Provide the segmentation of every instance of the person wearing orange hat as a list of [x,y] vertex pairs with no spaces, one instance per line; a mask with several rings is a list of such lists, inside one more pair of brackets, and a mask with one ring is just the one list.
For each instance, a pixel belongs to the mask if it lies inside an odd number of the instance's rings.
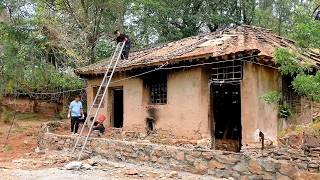
[[[104,135],[105,129],[105,128],[103,124],[103,123],[106,119],[106,116],[102,114],[99,114],[96,120],[93,125],[93,129],[91,130],[99,130],[99,135],[98,133],[99,138],[103,133]],[[93,121],[94,119],[94,117],[91,117],[90,120]]]

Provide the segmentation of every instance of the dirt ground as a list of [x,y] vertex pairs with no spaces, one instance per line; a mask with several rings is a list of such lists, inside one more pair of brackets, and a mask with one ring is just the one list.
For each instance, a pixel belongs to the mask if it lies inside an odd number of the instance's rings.
[[[52,152],[40,155],[36,158],[17,159],[12,161],[0,169],[1,179],[9,180],[24,179],[48,180],[60,179],[58,180],[71,179],[83,180],[92,179],[188,179],[199,179],[197,180],[219,179],[208,176],[204,176],[183,172],[179,172],[154,168],[126,163],[120,163],[108,161],[98,156],[89,158],[91,160],[83,160],[83,165],[81,169],[77,170],[67,170],[63,167],[70,161],[70,152]],[[95,164],[91,166],[88,162],[95,162]]]
[[7,123],[7,124],[0,120],[0,162],[1,164],[5,162],[10,161],[14,159],[21,158],[28,156],[31,156],[34,151],[36,144],[38,134],[42,123],[49,120],[43,117],[39,119],[37,116],[37,120],[33,119],[19,119],[19,116],[15,121],[11,129],[9,136],[7,135],[11,125],[11,123]]
[[[204,176],[183,172],[172,171],[125,163],[119,163],[107,161],[100,157],[89,157],[97,163],[92,166],[86,163],[87,159],[82,162],[87,166],[83,167],[79,170],[67,170],[63,167],[74,158],[70,156],[70,152],[58,151],[60,152],[36,152],[35,150],[38,136],[41,129],[41,125],[52,120],[44,117],[25,118],[21,116],[19,116],[13,125],[7,142],[6,139],[11,123],[6,124],[0,120],[0,168],[1,180],[32,179],[40,180],[67,179],[75,179],[79,180],[90,179],[201,179],[219,179],[208,176]],[[69,129],[69,120],[58,120],[63,124],[53,131],[56,133],[63,134],[70,134]]]

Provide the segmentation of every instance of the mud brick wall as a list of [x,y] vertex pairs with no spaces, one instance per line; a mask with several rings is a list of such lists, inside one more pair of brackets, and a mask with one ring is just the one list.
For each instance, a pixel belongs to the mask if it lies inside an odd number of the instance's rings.
[[[307,163],[295,163],[285,158],[277,160],[268,156],[262,157],[256,157],[243,153],[236,153],[223,151],[213,150],[190,149],[179,147],[155,144],[131,142],[127,141],[111,140],[99,138],[91,138],[88,143],[87,150],[97,155],[100,155],[107,159],[114,161],[121,161],[138,164],[142,164],[150,166],[180,171],[185,171],[200,174],[207,174],[216,177],[233,177],[237,179],[320,179],[319,162],[313,163],[312,167]],[[61,135],[57,135],[50,133],[46,133],[39,143],[40,149],[57,150],[68,149],[72,148],[76,139],[73,137]],[[83,141],[84,137],[80,140]]]

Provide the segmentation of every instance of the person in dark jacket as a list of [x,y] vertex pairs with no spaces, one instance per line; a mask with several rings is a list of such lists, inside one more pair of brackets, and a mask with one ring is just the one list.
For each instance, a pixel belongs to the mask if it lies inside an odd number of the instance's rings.
[[129,37],[125,34],[120,33],[119,29],[118,31],[117,29],[115,32],[114,30],[114,35],[115,33],[117,43],[124,42],[125,40],[125,45],[123,50],[122,52],[121,59],[128,59],[129,53],[131,47],[131,43]]

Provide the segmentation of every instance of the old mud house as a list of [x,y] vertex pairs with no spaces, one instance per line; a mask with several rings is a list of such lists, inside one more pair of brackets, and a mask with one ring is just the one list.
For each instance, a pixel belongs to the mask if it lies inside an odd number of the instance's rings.
[[[271,90],[284,90],[285,99],[294,106],[299,106],[300,99],[289,86],[290,78],[282,77],[276,67],[273,57],[276,47],[286,47],[294,49],[294,42],[276,35],[265,29],[247,26],[240,26],[235,28],[227,29],[218,32],[191,37],[131,53],[129,59],[120,61],[107,96],[103,101],[103,106],[101,112],[106,114],[109,119],[107,127],[121,128],[122,132],[131,132],[145,134],[153,132],[159,136],[169,138],[171,143],[192,142],[201,142],[214,149],[221,149],[239,151],[241,146],[248,146],[259,141],[255,135],[258,128],[275,144],[282,123],[278,116],[277,110],[272,106],[265,103],[260,97]],[[93,100],[108,62],[107,60],[75,70],[77,74],[88,79],[87,96],[89,105]],[[316,65],[319,61],[309,53],[301,62]],[[144,75],[134,76],[138,74]]]

